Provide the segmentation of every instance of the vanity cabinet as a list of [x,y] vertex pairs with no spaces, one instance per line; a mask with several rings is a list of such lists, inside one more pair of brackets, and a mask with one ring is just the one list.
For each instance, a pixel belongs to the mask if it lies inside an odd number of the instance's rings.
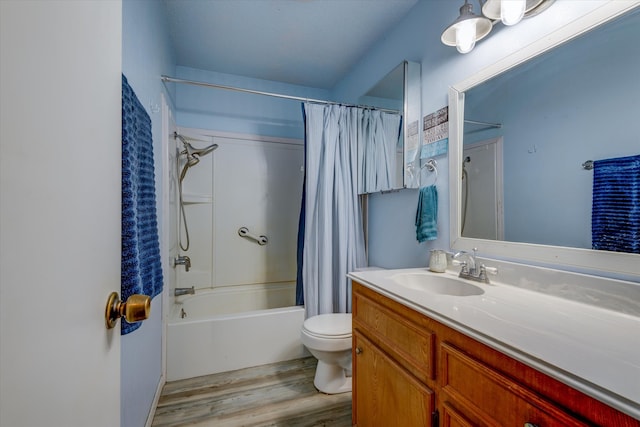
[[366,287],[353,281],[353,424],[358,427],[381,426],[440,426],[453,427],[490,426],[494,427],[609,426],[621,427],[640,426],[640,422],[439,322]]

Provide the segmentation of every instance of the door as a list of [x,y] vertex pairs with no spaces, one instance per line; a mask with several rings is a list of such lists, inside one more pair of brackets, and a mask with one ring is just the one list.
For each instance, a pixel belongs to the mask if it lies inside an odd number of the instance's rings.
[[0,188],[0,426],[37,426],[120,426],[120,327],[107,331],[104,318],[106,300],[111,291],[120,291],[121,25],[121,1],[43,1],[33,2],[2,0],[0,4]]
[[502,158],[502,137],[464,146],[463,154],[462,199],[462,236],[485,239],[504,240],[503,209]]
[[435,396],[433,392],[409,373],[391,358],[358,332],[354,330],[353,337],[353,344],[355,351],[355,355],[353,359],[354,389],[353,424],[359,427],[378,426],[432,427],[432,415],[435,409]]

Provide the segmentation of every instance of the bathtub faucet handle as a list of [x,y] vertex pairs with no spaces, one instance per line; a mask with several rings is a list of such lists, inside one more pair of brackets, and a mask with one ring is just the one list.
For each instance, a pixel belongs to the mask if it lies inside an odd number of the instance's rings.
[[189,257],[187,256],[177,256],[174,260],[174,268],[178,265],[184,265],[185,267],[185,271],[188,272],[191,266],[191,262]]

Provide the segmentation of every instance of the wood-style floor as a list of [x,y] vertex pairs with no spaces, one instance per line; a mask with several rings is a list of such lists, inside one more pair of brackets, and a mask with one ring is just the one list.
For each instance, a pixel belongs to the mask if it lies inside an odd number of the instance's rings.
[[226,427],[249,426],[333,427],[344,427],[351,426],[351,393],[328,395],[318,392],[312,384],[317,361],[314,357],[300,359],[167,383],[163,389],[153,421],[152,426],[205,426]]

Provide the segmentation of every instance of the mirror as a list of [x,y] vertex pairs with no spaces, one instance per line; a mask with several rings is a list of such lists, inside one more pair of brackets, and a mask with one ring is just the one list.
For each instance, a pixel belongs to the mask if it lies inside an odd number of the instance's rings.
[[[359,104],[377,108],[386,113],[392,114],[399,113],[401,117],[398,140],[393,142],[391,165],[392,185],[381,189],[359,184],[359,193],[363,194],[381,191],[391,191],[406,188],[417,188],[418,184],[410,172],[413,168],[407,166],[415,164],[418,146],[419,142],[420,103],[420,64],[404,60],[358,99]],[[359,147],[359,150],[366,150],[367,147]]]
[[569,266],[625,274],[640,275],[640,255],[591,250],[591,226],[593,171],[582,167],[586,161],[640,155],[639,85],[640,59],[637,42],[640,32],[640,7],[611,2],[536,43],[452,87],[450,91],[450,121],[451,242],[454,249],[478,248],[480,254],[518,260]]

